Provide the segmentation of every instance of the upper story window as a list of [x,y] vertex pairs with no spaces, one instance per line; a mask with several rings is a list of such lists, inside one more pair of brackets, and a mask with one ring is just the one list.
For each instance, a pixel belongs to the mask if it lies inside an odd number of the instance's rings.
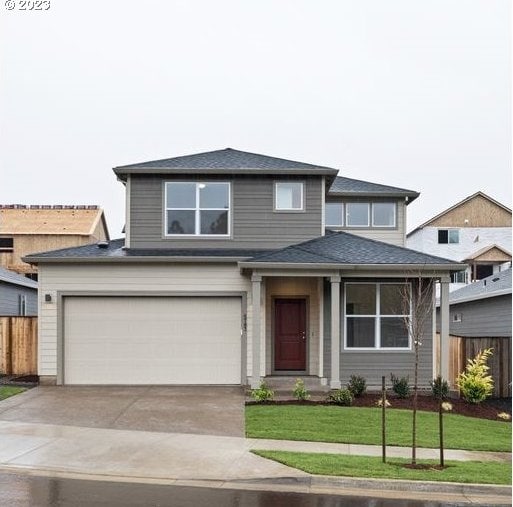
[[370,227],[370,203],[357,203],[346,203],[346,223],[348,227]]
[[166,182],[165,187],[165,231],[167,236],[183,235],[196,236],[230,236],[230,184],[226,182]]
[[275,185],[275,210],[280,211],[300,211],[304,210],[304,184],[301,182],[277,182]]
[[459,244],[459,229],[438,229],[438,244]]
[[27,314],[27,300],[26,295],[19,294],[18,297],[18,315],[21,316],[26,316]]
[[344,207],[343,203],[326,203],[325,210],[325,226],[336,226],[340,227],[344,225]]
[[411,318],[411,310],[410,299],[411,291],[410,284],[402,283],[346,283],[345,288],[345,329],[345,348],[350,349],[410,349],[410,335],[409,330]]
[[385,202],[377,202],[372,204],[372,223],[373,227],[395,227],[396,221],[396,207],[395,203]]
[[12,251],[14,247],[14,241],[12,237],[0,237],[0,252],[3,251]]
[[367,228],[371,227],[380,228],[396,228],[396,203],[392,202],[351,202],[341,203],[327,202],[325,208],[325,225],[328,227],[342,227]]

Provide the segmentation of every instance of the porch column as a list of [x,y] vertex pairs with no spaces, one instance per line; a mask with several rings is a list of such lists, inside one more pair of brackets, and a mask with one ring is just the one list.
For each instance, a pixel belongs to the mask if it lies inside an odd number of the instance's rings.
[[340,302],[340,276],[330,276],[331,288],[331,363],[330,386],[333,389],[337,389],[341,387],[340,378],[340,317],[341,313]]
[[440,345],[439,372],[442,377],[449,382],[449,301],[449,289],[450,277],[442,277],[440,285]]
[[262,277],[254,273],[251,278],[252,286],[252,375],[250,383],[252,389],[258,388],[261,380],[260,375],[260,369],[261,327],[261,287]]

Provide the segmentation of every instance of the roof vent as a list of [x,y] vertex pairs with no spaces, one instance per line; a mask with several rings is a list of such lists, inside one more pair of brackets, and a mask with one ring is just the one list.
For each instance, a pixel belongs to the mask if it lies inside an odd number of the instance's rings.
[[500,280],[500,278],[498,277],[496,277],[491,280],[494,282],[496,282]]
[[102,241],[97,243],[97,247],[100,248],[104,249],[108,248],[109,244],[108,242]]

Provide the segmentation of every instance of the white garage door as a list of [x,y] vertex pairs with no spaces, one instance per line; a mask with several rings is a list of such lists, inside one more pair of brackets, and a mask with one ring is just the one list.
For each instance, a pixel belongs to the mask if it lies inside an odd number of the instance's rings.
[[234,297],[69,297],[64,299],[64,384],[241,384],[241,299]]

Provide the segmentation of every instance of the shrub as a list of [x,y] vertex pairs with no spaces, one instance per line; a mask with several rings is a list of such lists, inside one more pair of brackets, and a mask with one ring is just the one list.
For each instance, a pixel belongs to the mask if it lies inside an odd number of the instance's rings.
[[328,402],[343,406],[351,406],[353,399],[350,390],[343,388],[330,392],[327,399]]
[[253,389],[251,392],[252,397],[258,402],[264,402],[272,400],[274,397],[274,393],[266,383],[262,381],[257,389]]
[[347,385],[348,390],[349,390],[354,398],[358,397],[362,395],[366,392],[366,381],[364,377],[357,375],[351,375],[349,381]]
[[293,397],[298,400],[301,401],[308,400],[310,397],[310,395],[305,387],[304,382],[303,380],[298,378],[295,383],[293,393]]
[[449,394],[449,387],[448,383],[442,376],[439,375],[429,383],[431,387],[433,397],[437,399],[446,399]]
[[468,359],[465,371],[459,374],[456,381],[463,398],[470,403],[479,404],[493,393],[493,378],[488,374],[489,370],[487,363],[488,358],[492,355],[492,349],[490,348],[478,352],[474,359]]
[[410,395],[409,376],[403,377],[398,377],[393,374],[391,374],[392,389],[396,395],[400,398],[408,398]]

